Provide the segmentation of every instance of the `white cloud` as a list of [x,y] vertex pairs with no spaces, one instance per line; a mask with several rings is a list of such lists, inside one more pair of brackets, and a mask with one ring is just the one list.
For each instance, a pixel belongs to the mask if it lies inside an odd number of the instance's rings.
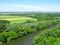
[[60,7],[58,6],[53,6],[55,5],[51,6],[53,5],[49,6],[37,6],[39,7],[31,6],[21,5],[15,4],[17,5],[13,4],[0,4],[0,12],[7,11],[45,11],[56,12],[60,12]]

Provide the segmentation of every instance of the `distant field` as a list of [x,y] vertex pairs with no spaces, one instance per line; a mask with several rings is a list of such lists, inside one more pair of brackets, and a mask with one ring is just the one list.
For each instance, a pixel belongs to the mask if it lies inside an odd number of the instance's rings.
[[17,16],[0,16],[0,20],[7,20],[11,22],[12,23],[23,23],[27,21],[36,21],[36,19],[34,18],[29,17]]

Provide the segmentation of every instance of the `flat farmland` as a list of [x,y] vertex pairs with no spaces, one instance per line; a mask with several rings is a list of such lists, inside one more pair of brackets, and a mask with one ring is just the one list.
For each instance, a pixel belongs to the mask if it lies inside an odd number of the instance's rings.
[[23,23],[27,21],[36,21],[36,19],[34,18],[21,16],[0,16],[0,20],[7,20],[11,22],[12,23]]

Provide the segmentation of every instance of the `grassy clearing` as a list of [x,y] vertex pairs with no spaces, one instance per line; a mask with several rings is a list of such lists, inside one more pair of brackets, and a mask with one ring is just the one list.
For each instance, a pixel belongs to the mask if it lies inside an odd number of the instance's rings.
[[12,23],[23,23],[27,21],[36,21],[36,19],[34,18],[29,17],[17,16],[0,16],[0,20],[7,20],[11,22]]

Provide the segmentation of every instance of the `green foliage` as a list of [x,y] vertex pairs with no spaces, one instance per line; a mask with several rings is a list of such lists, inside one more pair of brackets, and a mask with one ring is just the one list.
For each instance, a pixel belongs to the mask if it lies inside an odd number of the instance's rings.
[[2,32],[4,33],[0,33],[0,42],[7,42],[8,33],[6,32]]
[[46,30],[40,33],[39,35],[34,38],[34,45],[50,45],[54,44],[55,41],[56,43],[57,38],[59,38],[60,37],[60,33],[59,30],[60,32],[59,27],[55,27],[55,28],[50,30]]
[[0,32],[5,31],[3,30],[7,29],[7,25],[11,23],[10,22],[6,20],[0,20]]
[[17,33],[13,31],[9,31],[8,35],[10,36],[6,39],[9,41],[13,39],[18,38],[18,34]]
[[[22,37],[33,32],[36,32],[37,30],[41,30],[50,27],[50,26],[57,24],[60,22],[58,19],[58,18],[55,19],[54,17],[57,17],[57,16],[52,16],[52,14],[49,13],[42,13],[40,14],[40,13],[34,13],[34,15],[33,15],[33,12],[32,15],[28,13],[28,14],[23,14],[23,16],[19,17],[17,16],[15,17],[15,16],[7,16],[4,18],[4,16],[0,17],[0,19],[6,19],[7,18],[7,20],[0,20],[0,31],[1,33],[0,33],[0,42],[6,43],[5,42],[13,40],[23,36]],[[33,41],[35,45],[50,45],[56,41],[57,37],[60,37],[60,30],[59,30],[56,28],[51,31],[49,31],[47,30],[47,31],[42,32],[38,36],[34,38],[34,41]],[[25,16],[25,15],[28,16],[29,15],[30,17],[22,17]],[[9,17],[11,20],[9,20]],[[14,18],[14,20],[11,19]],[[21,22],[22,24],[20,24]],[[34,25],[33,23],[35,23]],[[30,18],[33,17],[33,18]],[[18,18],[16,19],[16,18]],[[17,19],[19,19],[17,20]],[[9,22],[9,21],[11,21]],[[10,23],[10,22],[12,22]],[[8,24],[10,24],[8,25]],[[12,14],[11,14],[12,15]],[[15,14],[14,15],[15,15]],[[33,15],[33,16],[32,15]],[[8,21],[9,20],[9,21]],[[23,22],[23,23],[22,23]],[[53,30],[54,30],[54,31]]]

